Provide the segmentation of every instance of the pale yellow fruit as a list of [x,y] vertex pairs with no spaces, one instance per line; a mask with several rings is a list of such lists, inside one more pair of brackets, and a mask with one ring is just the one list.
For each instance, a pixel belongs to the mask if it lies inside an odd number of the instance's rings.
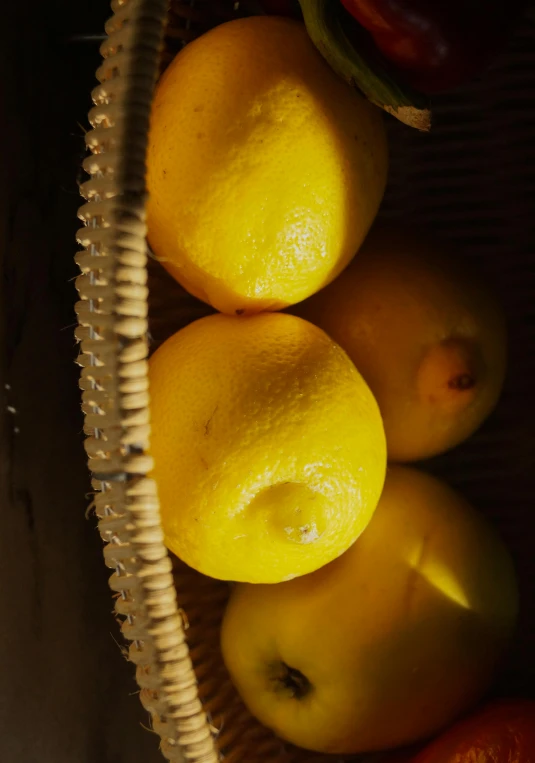
[[379,404],[385,425],[389,460],[402,462],[424,459],[456,446],[476,430],[496,406],[503,384],[506,366],[506,332],[503,311],[480,277],[470,273],[462,260],[456,261],[451,248],[429,236],[393,224],[373,229],[350,266],[327,288],[294,309],[296,313],[320,326],[346,350],[370,386]]
[[354,256],[374,219],[384,191],[388,164],[386,139],[380,111],[336,76],[315,48],[301,23],[283,18],[254,17],[223,24],[188,45],[169,66],[158,85],[153,104],[147,163],[149,241],[156,255],[172,275],[190,292],[227,314],[276,310],[306,298],[331,281]]
[[513,565],[504,546],[487,522],[447,485],[413,468],[393,467],[388,470],[384,491],[372,520],[357,542],[341,557],[315,573],[277,586],[237,585],[231,597],[222,627],[222,652],[233,681],[252,714],[285,739],[308,749],[336,753],[367,752],[405,745],[433,734],[474,702],[486,688],[516,620],[517,592]]
[[279,582],[314,570],[343,553],[366,527],[380,497],[386,466],[386,445],[378,407],[367,386],[343,350],[318,328],[294,316],[275,313],[243,318],[215,315],[199,320],[171,337],[159,348],[150,361],[152,443],[166,545],[193,568],[217,578],[253,582]]

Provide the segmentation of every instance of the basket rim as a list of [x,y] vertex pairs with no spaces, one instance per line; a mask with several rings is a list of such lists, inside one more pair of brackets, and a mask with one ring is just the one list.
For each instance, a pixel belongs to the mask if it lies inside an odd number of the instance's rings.
[[150,477],[152,462],[149,449],[150,423],[148,384],[148,305],[145,209],[146,199],[145,164],[151,103],[158,72],[168,8],[168,0],[112,0],[113,15],[105,26],[107,36],[100,49],[103,60],[96,73],[100,84],[91,92],[94,105],[89,114],[91,129],[86,136],[86,144],[91,153],[83,165],[91,178],[80,187],[86,202],[78,212],[84,224],[76,239],[85,248],[75,256],[81,272],[76,284],[80,299],[77,305],[80,377],[86,451],[95,494],[94,505],[105,544],[104,561],[113,571],[109,585],[117,595],[115,608],[125,637],[132,641],[128,655],[137,666],[136,676],[143,705],[151,713],[154,730],[161,736],[161,751],[170,760],[215,763],[219,758],[210,726],[200,701],[172,576],[172,564],[163,540],[156,484]]

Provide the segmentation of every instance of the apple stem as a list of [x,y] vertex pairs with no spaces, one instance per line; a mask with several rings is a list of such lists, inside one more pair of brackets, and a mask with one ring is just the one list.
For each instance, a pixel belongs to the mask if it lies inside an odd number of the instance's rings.
[[463,391],[472,389],[475,385],[475,380],[473,376],[469,373],[465,373],[457,376],[451,379],[448,383],[448,388],[455,390]]
[[272,679],[277,686],[282,689],[291,697],[300,700],[312,691],[312,685],[306,676],[302,672],[295,668],[290,667],[283,661],[272,664]]

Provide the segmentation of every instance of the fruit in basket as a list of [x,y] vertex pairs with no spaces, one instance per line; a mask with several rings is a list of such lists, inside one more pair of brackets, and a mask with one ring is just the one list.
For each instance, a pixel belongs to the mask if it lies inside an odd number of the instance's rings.
[[389,62],[395,65],[405,80],[422,92],[435,93],[455,87],[470,79],[483,68],[504,46],[512,25],[525,5],[525,0],[435,0],[367,0],[340,0],[348,11],[372,36],[377,48]]
[[380,406],[385,426],[389,459],[393,461],[412,461],[426,458],[454,447],[474,432],[495,407],[502,388],[506,366],[506,336],[504,316],[493,296],[479,278],[468,272],[466,264],[454,259],[450,248],[426,235],[393,224],[387,227],[374,226],[354,261],[330,286],[295,308],[296,313],[320,326],[346,350],[370,386]]
[[188,291],[226,314],[242,314],[279,309],[299,301],[326,285],[348,264],[362,242],[378,210],[386,182],[387,146],[380,112],[336,76],[315,49],[300,21],[265,16],[238,20],[221,25],[187,46],[172,62],[157,87],[153,106],[147,160],[149,242],[157,258]]
[[459,721],[415,755],[405,754],[397,754],[381,758],[380,763],[533,763],[535,759],[535,701],[519,699],[511,699],[492,702]]
[[284,739],[311,750],[342,754],[374,751],[409,744],[437,732],[475,701],[487,686],[513,628],[517,610],[517,591],[513,567],[507,551],[489,524],[446,484],[418,470],[398,466],[389,468],[381,500],[367,529],[343,556],[310,575],[274,586],[237,585],[232,593],[222,626],[222,651],[233,682],[252,714]]
[[386,447],[380,413],[371,392],[345,353],[322,330],[294,316],[274,312],[243,318],[218,314],[197,321],[172,336],[151,356],[149,372],[151,400],[152,448],[166,545],[181,559],[195,569],[218,579],[273,583],[313,571],[343,553],[366,527],[376,506],[383,485],[386,463]]
[[339,77],[351,86],[356,88],[371,102],[409,126],[425,131],[430,130],[431,120],[428,98],[401,80],[396,71],[378,55],[374,45],[366,31],[356,23],[337,0],[299,0],[303,19],[309,35],[315,46]]

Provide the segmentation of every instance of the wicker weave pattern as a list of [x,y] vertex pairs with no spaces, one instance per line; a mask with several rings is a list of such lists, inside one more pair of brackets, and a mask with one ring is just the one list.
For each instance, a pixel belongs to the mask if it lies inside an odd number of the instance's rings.
[[155,482],[146,477],[153,464],[148,453],[149,427],[147,364],[147,307],[145,221],[145,156],[151,97],[158,70],[167,0],[115,0],[112,7],[115,14],[106,27],[108,38],[101,48],[104,61],[97,73],[100,84],[94,91],[87,144],[92,153],[84,165],[91,178],[81,189],[87,201],[78,214],[85,224],[77,238],[86,249],[76,256],[81,272],[76,284],[82,301],[78,303],[81,379],[87,453],[96,493],[94,502],[105,547],[105,563],[114,570],[109,583],[117,594],[116,607],[125,637],[131,641],[130,658],[136,664],[142,702],[152,716],[154,728],[162,737],[162,750],[170,761],[194,760],[198,763],[212,763],[217,760],[211,731],[199,701],[181,617],[178,612],[169,556],[163,544]]

